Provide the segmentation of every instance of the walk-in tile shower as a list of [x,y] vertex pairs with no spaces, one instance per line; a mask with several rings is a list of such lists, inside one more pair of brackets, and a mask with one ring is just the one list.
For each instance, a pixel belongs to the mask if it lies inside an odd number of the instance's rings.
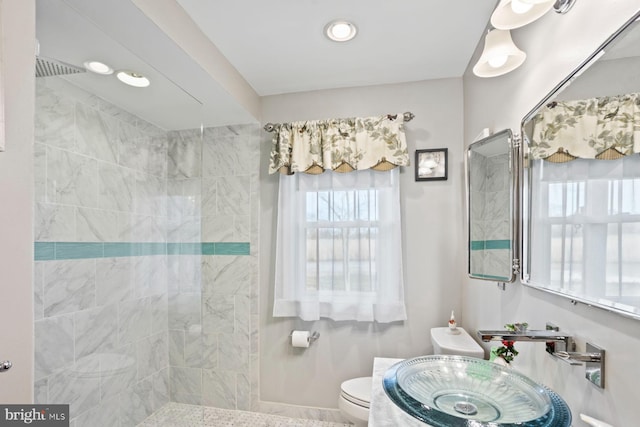
[[134,426],[168,402],[209,405],[221,408],[250,410],[257,400],[257,189],[259,128],[258,124],[175,131],[159,128],[84,91],[60,77],[37,78],[35,162],[35,226],[35,399],[37,403],[70,403],[71,418],[77,426]]

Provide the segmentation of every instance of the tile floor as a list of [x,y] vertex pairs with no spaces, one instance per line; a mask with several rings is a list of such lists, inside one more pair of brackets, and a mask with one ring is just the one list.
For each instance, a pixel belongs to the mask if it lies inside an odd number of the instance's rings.
[[182,404],[172,402],[167,404],[141,423],[137,427],[234,427],[238,426],[257,427],[350,427],[350,424],[327,422],[313,420],[289,418],[281,416],[259,413]]

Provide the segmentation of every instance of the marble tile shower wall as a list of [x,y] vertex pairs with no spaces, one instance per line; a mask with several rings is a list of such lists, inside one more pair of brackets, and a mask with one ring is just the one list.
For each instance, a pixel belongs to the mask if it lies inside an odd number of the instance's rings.
[[34,230],[36,243],[55,242],[58,246],[52,256],[39,259],[36,251],[35,274],[35,401],[41,403],[69,403],[73,426],[134,426],[169,400],[168,266],[166,254],[108,257],[103,251],[96,256],[87,256],[87,250],[102,242],[121,243],[136,242],[167,243],[167,133],[57,78],[46,78],[37,80],[35,139],[35,217]]
[[[471,155],[470,164],[475,165],[471,170],[472,176],[470,177],[471,187],[471,196],[474,202],[471,206],[472,211],[470,220],[473,222],[471,229],[472,233],[471,238],[471,242],[484,242],[485,238],[484,225],[485,205],[486,171],[487,158],[472,150]],[[484,264],[485,250],[472,250],[470,254],[471,259],[472,271],[476,274],[485,274]]]
[[475,184],[473,191],[474,202],[472,216],[473,224],[471,240],[475,243],[475,249],[471,254],[475,274],[494,275],[498,272],[509,271],[511,261],[508,252],[508,241],[510,237],[509,205],[510,201],[509,192],[508,165],[509,159],[508,154],[486,157],[477,153],[472,153],[474,164],[478,166],[473,169],[471,179]]
[[179,403],[200,404],[226,409],[259,410],[258,339],[258,280],[257,273],[259,139],[260,131],[258,124],[204,129],[203,133],[193,131],[170,132],[168,151],[168,234],[171,241],[251,242],[249,255],[217,255],[169,256],[169,347],[171,400]]
[[[483,218],[484,222],[484,241],[504,242],[510,240],[510,216],[509,158],[508,153],[487,158],[486,171],[484,212]],[[484,267],[487,272],[509,271],[511,264],[509,253],[505,247],[485,249]]]

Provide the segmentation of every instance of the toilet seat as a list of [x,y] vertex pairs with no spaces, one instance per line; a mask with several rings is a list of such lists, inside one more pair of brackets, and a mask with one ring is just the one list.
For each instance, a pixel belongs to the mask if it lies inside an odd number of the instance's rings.
[[371,396],[372,384],[372,377],[359,377],[361,378],[356,378],[345,381],[341,384],[341,397],[342,397],[349,402],[364,408],[369,409]]

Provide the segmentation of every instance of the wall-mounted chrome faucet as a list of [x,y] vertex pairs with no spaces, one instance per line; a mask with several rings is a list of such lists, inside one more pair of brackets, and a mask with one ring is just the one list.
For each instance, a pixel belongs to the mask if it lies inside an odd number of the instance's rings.
[[494,341],[501,341],[505,340],[510,341],[539,342],[545,342],[547,352],[553,355],[558,352],[571,352],[575,350],[575,346],[572,339],[571,335],[560,333],[559,328],[549,323],[546,330],[523,330],[519,331],[499,330],[480,330],[476,333],[480,339],[485,342]]
[[547,323],[546,330],[521,330],[517,331],[501,330],[480,330],[476,333],[480,339],[485,342],[494,341],[503,341],[546,342],[546,350],[550,355],[571,365],[581,365],[586,362],[585,376],[588,380],[600,388],[604,388],[604,372],[605,350],[602,349],[590,343],[587,343],[587,352],[575,352],[575,343],[570,335],[559,332],[559,328],[551,323]]
[[586,344],[586,352],[557,352],[553,355],[573,365],[582,365],[583,361],[585,364],[585,378],[600,388],[604,388],[605,350],[588,342]]

